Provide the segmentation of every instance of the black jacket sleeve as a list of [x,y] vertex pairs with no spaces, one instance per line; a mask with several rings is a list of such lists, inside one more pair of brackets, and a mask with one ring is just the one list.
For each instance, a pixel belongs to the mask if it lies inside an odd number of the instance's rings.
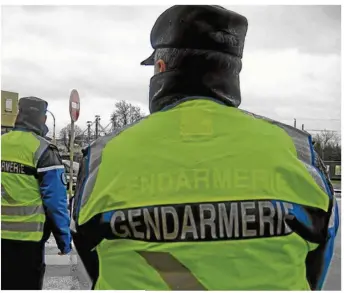
[[309,283],[312,290],[321,290],[325,282],[328,271],[330,266],[335,244],[335,237],[336,237],[339,225],[339,212],[338,207],[334,193],[334,190],[327,171],[325,166],[319,155],[315,153],[315,166],[320,173],[326,187],[329,198],[329,205],[327,213],[326,226],[326,236],[316,249],[308,253],[306,260],[307,278]]

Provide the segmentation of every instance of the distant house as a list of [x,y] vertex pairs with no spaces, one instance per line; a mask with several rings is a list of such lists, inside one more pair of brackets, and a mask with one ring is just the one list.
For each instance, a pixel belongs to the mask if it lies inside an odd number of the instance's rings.
[[18,110],[18,99],[19,101],[18,93],[6,91],[1,90],[1,134],[3,134],[8,132],[13,128],[16,118]]

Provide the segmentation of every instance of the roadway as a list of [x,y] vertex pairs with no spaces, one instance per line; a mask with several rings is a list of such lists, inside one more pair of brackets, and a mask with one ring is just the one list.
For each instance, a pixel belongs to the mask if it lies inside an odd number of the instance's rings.
[[58,255],[59,250],[57,249],[57,245],[54,238],[51,236],[46,245],[45,256],[46,268],[43,290],[85,290],[90,289],[90,285],[87,274],[76,252],[74,251],[69,255]]

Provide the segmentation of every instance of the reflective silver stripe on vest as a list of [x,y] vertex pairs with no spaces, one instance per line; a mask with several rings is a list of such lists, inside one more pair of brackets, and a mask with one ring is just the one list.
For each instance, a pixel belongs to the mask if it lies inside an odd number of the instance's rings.
[[108,142],[121,133],[125,130],[135,125],[143,120],[143,119],[137,121],[118,130],[106,136],[104,136],[93,142],[90,146],[91,149],[90,152],[88,176],[84,188],[81,201],[81,206],[85,205],[92,192],[95,185],[97,176],[102,159],[102,154],[103,150]]
[[39,136],[40,135],[33,134],[35,137],[36,138],[39,140],[40,144],[34,155],[34,165],[36,166],[38,162],[38,161],[47,148],[49,147],[50,143],[50,142],[45,139],[44,138]]
[[332,206],[331,215],[329,221],[328,228],[330,228],[334,227],[335,223],[335,218],[337,203],[336,197],[334,196],[332,200]]
[[1,198],[5,200],[7,203],[14,204],[18,202],[12,198],[7,192],[5,188],[4,188],[2,184],[1,185]]
[[15,216],[25,216],[37,214],[44,214],[44,209],[42,205],[37,206],[1,206],[1,213],[2,215]]
[[326,193],[327,193],[326,188],[324,184],[324,182],[316,169],[312,166],[305,163],[304,164],[310,174],[316,182],[319,187]]
[[185,291],[190,290],[194,290],[203,291],[207,290],[197,279],[187,267],[186,267],[173,256],[169,253],[163,252],[158,252],[138,251],[139,254],[146,260],[148,264],[156,270],[171,290],[181,290]]
[[23,232],[43,232],[44,224],[45,223],[35,222],[14,222],[2,221],[1,224],[1,230],[4,231]]

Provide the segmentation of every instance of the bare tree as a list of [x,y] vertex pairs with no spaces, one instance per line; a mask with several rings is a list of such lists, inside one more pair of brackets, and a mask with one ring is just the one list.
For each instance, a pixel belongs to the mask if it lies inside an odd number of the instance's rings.
[[114,112],[111,114],[111,118],[110,118],[113,124],[113,130],[120,128],[121,128],[127,125],[135,122],[141,119],[145,116],[140,107],[132,105],[132,104],[126,101],[123,100],[116,103]]
[[334,147],[338,146],[340,143],[340,139],[337,133],[333,131],[324,130],[319,133],[317,133],[314,137],[315,146],[316,150],[320,153],[323,160],[324,160],[325,156],[325,149],[329,147],[333,148]]
[[[69,153],[70,152],[70,148],[71,132],[71,124],[68,124],[67,126],[61,129],[60,134],[60,138],[61,138],[64,145],[67,149]],[[74,133],[75,135],[74,144],[81,146],[85,138],[83,132],[81,128],[76,125],[74,125]]]
[[339,133],[335,133],[335,135],[331,141],[332,141],[335,146],[340,146],[341,144],[341,139],[340,135],[337,134]]

